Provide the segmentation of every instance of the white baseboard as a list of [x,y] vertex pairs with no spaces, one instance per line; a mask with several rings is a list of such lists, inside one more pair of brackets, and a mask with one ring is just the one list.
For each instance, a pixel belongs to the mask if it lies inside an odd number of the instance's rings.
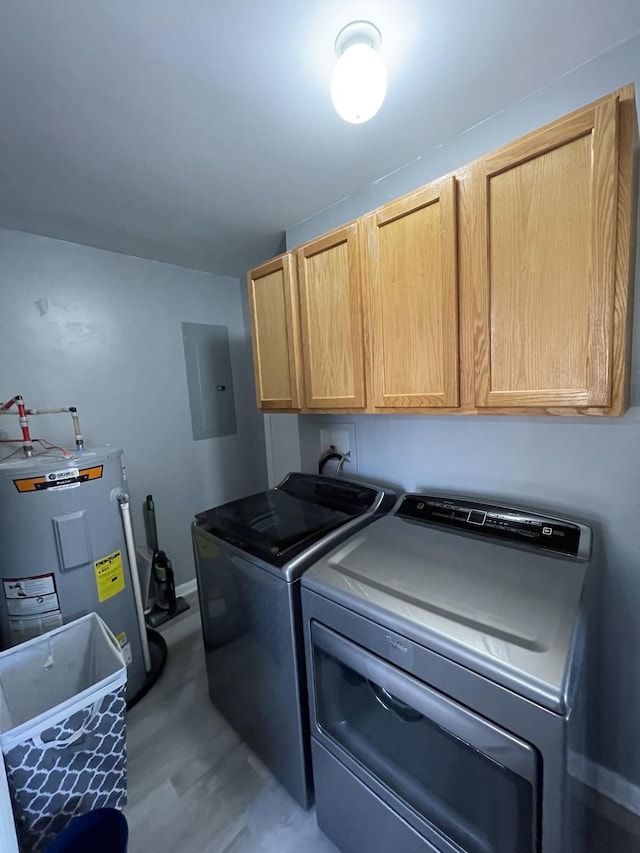
[[193,579],[177,586],[176,589],[176,595],[184,597],[188,595],[197,591],[197,581],[194,577]]
[[568,765],[570,774],[584,784],[636,815],[640,815],[640,786],[635,785],[619,775],[591,761],[585,757],[570,752]]

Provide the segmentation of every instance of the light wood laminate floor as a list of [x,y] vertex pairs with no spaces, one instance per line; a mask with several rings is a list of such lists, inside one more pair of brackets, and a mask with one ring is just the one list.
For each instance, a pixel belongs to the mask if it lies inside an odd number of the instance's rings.
[[[191,610],[161,628],[170,650],[166,669],[159,681],[127,716],[129,801],[126,812],[130,830],[129,853],[340,853],[317,827],[314,811],[304,812],[232,730],[210,702],[207,690],[197,599],[190,596]],[[584,853],[640,853],[640,819],[590,791],[588,795],[589,849]]]
[[299,853],[338,853],[337,849],[317,827],[314,811],[304,812],[239,738],[212,705],[208,697],[197,600],[190,596],[191,611],[164,625],[162,631],[169,648],[167,665],[159,681],[127,716],[127,734],[129,803],[125,811],[130,829],[129,853]]

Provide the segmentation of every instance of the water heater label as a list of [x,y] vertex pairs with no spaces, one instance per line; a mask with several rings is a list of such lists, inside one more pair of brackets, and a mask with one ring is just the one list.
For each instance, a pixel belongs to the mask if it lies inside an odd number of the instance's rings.
[[38,615],[59,610],[58,596],[54,592],[53,594],[28,598],[7,599],[7,609],[10,616],[29,616]]
[[45,575],[8,579],[3,579],[3,588],[6,605],[12,628],[24,629],[28,623],[35,618],[39,619],[44,616],[57,621],[61,615],[54,574],[50,573]]
[[22,493],[52,489],[58,489],[75,488],[87,481],[101,478],[103,474],[103,465],[85,469],[71,468],[48,472],[40,476],[13,480],[17,490]]
[[118,641],[123,654],[123,656],[126,666],[129,666],[132,662],[133,659],[131,645],[127,637],[126,632],[122,632],[115,637]]
[[80,485],[79,480],[79,469],[76,467],[50,472],[45,475],[47,486],[49,488],[74,488]]
[[44,614],[34,617],[9,617],[9,629],[15,643],[19,643],[40,635],[45,632],[63,626],[63,621],[60,610],[55,612]]
[[103,602],[114,596],[125,589],[124,571],[121,551],[117,551],[93,563],[94,564],[99,602]]
[[9,579],[5,579],[3,583],[5,599],[9,600],[24,600],[34,597],[41,597],[56,593],[55,579],[53,573],[37,576]]

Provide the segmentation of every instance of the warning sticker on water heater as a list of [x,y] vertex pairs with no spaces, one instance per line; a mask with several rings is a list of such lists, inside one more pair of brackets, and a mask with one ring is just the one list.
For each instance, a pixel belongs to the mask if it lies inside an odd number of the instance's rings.
[[40,626],[40,630],[47,630],[41,626],[46,622],[47,628],[51,621],[61,624],[61,612],[53,572],[39,576],[35,576],[7,579],[3,579],[3,591],[11,629],[23,632],[28,624],[34,623]]
[[125,632],[120,632],[116,637],[120,646],[126,666],[129,666],[132,662],[133,657],[132,656],[131,644],[130,643]]
[[94,564],[99,602],[103,602],[114,596],[125,589],[125,585],[123,564],[121,551],[117,551],[93,563]]
[[32,597],[40,597],[56,593],[54,573],[37,576],[9,579],[3,580],[4,594],[6,599],[12,599],[25,600]]

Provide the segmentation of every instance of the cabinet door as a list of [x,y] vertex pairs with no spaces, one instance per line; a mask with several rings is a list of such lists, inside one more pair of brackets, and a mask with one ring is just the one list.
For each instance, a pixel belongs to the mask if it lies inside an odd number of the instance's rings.
[[308,408],[339,409],[364,409],[362,296],[361,283],[359,231],[358,223],[353,223],[319,238],[297,250],[305,388],[305,403]]
[[614,303],[617,202],[617,98],[612,97],[585,108],[478,161],[472,168],[477,228],[474,238],[475,404],[480,407],[607,407],[611,402],[612,342]]
[[300,408],[301,401],[300,388],[301,377],[298,306],[293,265],[291,255],[287,254],[266,263],[248,273],[249,300],[252,324],[253,350],[257,401],[258,407],[267,410],[294,410]]
[[386,205],[366,217],[368,298],[370,329],[369,363],[372,367],[372,394],[374,407],[426,408],[458,406],[458,300],[455,178],[449,178],[431,184]]

